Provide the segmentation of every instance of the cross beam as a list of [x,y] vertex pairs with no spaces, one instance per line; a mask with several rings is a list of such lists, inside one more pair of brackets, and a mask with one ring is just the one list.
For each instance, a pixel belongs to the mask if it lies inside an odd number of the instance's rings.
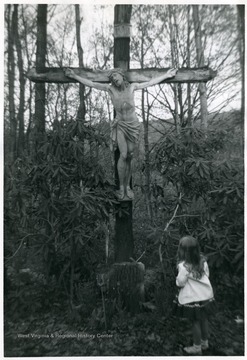
[[[167,79],[161,83],[191,83],[206,82],[214,78],[217,74],[217,72],[207,67],[200,68],[182,68],[178,69],[176,76],[171,79]],[[34,82],[63,83],[76,83],[77,81],[67,77],[64,74],[64,70],[61,68],[57,68],[44,68],[37,71],[34,67],[27,73],[27,77]],[[159,76],[159,74],[163,74],[170,69],[168,68],[163,68],[159,69],[155,68],[147,68],[143,69],[131,69],[126,72],[126,76],[127,80],[131,83],[135,82],[138,83],[149,81],[153,77]],[[97,82],[104,83],[109,83],[108,70],[92,70],[84,68],[72,68],[76,74],[86,79]]]

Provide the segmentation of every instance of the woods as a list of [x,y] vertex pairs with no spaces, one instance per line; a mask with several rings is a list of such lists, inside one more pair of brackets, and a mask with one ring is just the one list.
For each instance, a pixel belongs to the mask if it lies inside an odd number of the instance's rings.
[[[197,238],[208,262],[218,310],[211,323],[211,346],[206,356],[244,355],[243,321],[244,311],[244,133],[244,5],[93,5],[42,5],[20,4],[5,6],[4,163],[4,356],[182,356],[187,341],[188,323],[177,319],[173,313],[173,302],[178,291],[175,284],[178,241],[185,233]],[[109,83],[108,72],[114,67],[125,69],[128,83],[142,83],[174,67],[178,69],[175,77],[135,93],[136,111],[141,128],[138,146],[134,153],[132,186],[135,196],[133,200],[120,202],[116,195],[118,184],[116,164],[119,154],[111,151],[110,140],[111,125],[115,115],[111,100],[106,92],[87,87],[65,76],[64,68],[73,68],[77,74],[95,82]]]

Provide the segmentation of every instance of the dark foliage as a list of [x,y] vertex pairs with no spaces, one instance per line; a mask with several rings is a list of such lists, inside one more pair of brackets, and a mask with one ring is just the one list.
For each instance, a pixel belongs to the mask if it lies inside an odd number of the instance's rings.
[[[243,355],[243,251],[243,165],[236,142],[229,132],[221,130],[208,131],[207,135],[199,130],[190,128],[182,129],[180,134],[169,133],[152,155],[155,159],[152,170],[161,181],[153,183],[153,202],[155,221],[151,227],[146,220],[145,209],[139,204],[139,211],[134,214],[136,254],[146,266],[145,283],[145,298],[139,314],[131,315],[116,300],[109,297],[106,290],[97,283],[97,274],[102,272],[100,266],[105,260],[105,245],[106,233],[116,201],[114,194],[114,187],[100,163],[90,150],[92,143],[105,148],[104,139],[91,128],[72,121],[63,126],[57,123],[54,129],[47,133],[47,138],[35,156],[17,160],[13,167],[5,167],[5,346],[7,356],[134,356],[183,356],[182,346],[187,345],[191,336],[189,324],[172,317],[172,304],[177,291],[175,284],[177,243],[180,236],[188,233],[199,238],[202,249],[208,258],[212,281],[219,310],[212,322],[211,347],[208,355]],[[78,334],[95,334],[95,339],[78,338]],[[32,339],[18,338],[18,334],[32,334]],[[47,339],[34,337],[40,335],[50,335]],[[223,327],[225,336],[224,341],[220,340]],[[68,337],[76,333],[77,339]],[[99,338],[97,334],[106,336]],[[107,339],[107,334],[113,335]]]
[[[172,258],[174,251],[169,249],[169,242],[178,238],[184,234],[190,234],[198,238],[202,249],[207,255],[213,278],[218,288],[224,285],[226,292],[230,293],[237,302],[243,305],[244,233],[244,208],[243,163],[241,155],[235,151],[230,152],[229,148],[233,149],[236,138],[230,133],[223,129],[207,131],[207,134],[195,128],[187,128],[181,130],[180,134],[170,133],[160,144],[156,154],[157,168],[169,186],[173,186],[173,194],[176,202],[166,209],[168,213],[167,219],[171,218],[176,205],[178,205],[178,211],[167,233],[161,232],[161,240]],[[236,281],[231,281],[234,276]]]
[[[6,233],[5,249],[6,265],[7,269],[16,270],[17,275],[22,267],[30,269],[30,274],[40,272],[44,275],[46,284],[50,289],[59,290],[70,301],[70,305],[80,301],[78,293],[78,284],[90,278],[95,272],[96,267],[104,258],[104,223],[108,221],[110,212],[116,202],[114,195],[114,187],[103,169],[91,155],[89,151],[85,151],[82,144],[88,139],[104,146],[104,139],[94,134],[94,130],[78,122],[71,121],[63,127],[57,122],[55,130],[48,132],[46,140],[35,157],[25,161],[19,160],[13,165],[11,175],[6,172],[5,195],[5,225]],[[24,258],[20,261],[20,254],[25,254]],[[6,293],[9,288],[6,283]],[[24,292],[29,290],[21,288]],[[15,240],[11,243],[10,238]]]

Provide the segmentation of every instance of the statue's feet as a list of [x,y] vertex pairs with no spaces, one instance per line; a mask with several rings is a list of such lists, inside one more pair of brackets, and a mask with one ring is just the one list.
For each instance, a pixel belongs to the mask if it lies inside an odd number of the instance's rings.
[[134,200],[134,193],[132,189],[128,186],[127,185],[126,191],[127,197],[132,200],[133,198]]
[[124,188],[120,188],[120,189],[116,191],[116,194],[119,200],[123,200],[125,195],[124,190]]

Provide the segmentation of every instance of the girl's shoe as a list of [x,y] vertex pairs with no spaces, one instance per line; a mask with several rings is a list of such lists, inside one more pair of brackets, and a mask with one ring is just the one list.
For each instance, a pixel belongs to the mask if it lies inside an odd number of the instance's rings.
[[201,349],[205,351],[206,350],[209,348],[208,340],[201,340]]
[[185,347],[184,350],[187,354],[194,355],[202,355],[202,346],[200,345],[194,345],[190,347]]

